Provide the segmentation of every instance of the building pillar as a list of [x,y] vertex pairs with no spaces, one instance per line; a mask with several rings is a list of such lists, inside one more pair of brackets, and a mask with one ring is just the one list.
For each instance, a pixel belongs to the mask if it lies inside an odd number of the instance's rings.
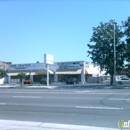
[[32,80],[33,83],[33,75],[30,75],[30,79]]
[[11,76],[8,76],[8,81],[6,82],[10,83],[11,81]]
[[58,75],[56,74],[54,74],[54,82],[57,83],[58,81]]
[[84,65],[81,72],[81,82],[83,85],[86,81],[85,80],[85,70]]

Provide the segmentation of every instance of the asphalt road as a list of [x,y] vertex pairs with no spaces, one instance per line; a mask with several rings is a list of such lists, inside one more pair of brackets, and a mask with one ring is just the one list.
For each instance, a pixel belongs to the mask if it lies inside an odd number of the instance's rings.
[[121,119],[125,119],[125,122],[126,121],[130,120],[130,90],[128,89],[102,89],[82,90],[84,89],[78,90],[60,90],[38,89],[11,89],[5,88],[7,89],[0,89],[0,119],[10,120],[31,121],[36,121],[48,123],[53,123],[72,124],[76,125],[95,126],[104,127],[117,128],[118,122]]

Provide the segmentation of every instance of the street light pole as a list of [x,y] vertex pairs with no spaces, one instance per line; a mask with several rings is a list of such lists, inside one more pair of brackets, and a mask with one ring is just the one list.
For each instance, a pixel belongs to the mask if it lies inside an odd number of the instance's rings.
[[114,87],[116,84],[116,53],[115,40],[115,21],[114,24],[114,42],[113,40],[114,44]]

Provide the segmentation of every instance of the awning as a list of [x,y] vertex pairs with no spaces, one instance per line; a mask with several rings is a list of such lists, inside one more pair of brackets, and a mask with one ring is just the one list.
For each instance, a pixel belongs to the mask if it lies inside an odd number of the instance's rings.
[[85,74],[89,74],[87,70],[85,68]]
[[83,69],[57,69],[56,74],[81,74],[82,70]]
[[25,72],[26,75],[35,75],[35,72]]
[[[27,75],[44,75],[45,74],[46,75],[47,74],[47,70],[45,69],[39,69],[41,70],[37,70],[33,71],[35,70],[31,71],[33,72],[27,71],[15,72],[17,71],[9,72],[6,74],[9,76],[16,76],[20,73],[23,73]],[[53,71],[49,70],[50,75],[51,74],[54,74]]]
[[16,76],[20,73],[7,73],[8,76]]
[[[35,70],[35,74],[40,75],[47,74],[47,70],[45,69],[41,69],[36,71]],[[49,70],[48,70],[50,74],[54,74],[53,71]]]
[[23,73],[27,75],[35,75],[35,72],[18,72],[20,73],[16,72],[10,72],[12,73],[7,73],[8,76],[16,76],[21,73]]

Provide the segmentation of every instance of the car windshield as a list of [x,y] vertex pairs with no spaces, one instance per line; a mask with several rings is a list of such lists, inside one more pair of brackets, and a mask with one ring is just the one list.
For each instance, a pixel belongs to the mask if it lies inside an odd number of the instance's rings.
[[130,46],[130,0],[0,0],[0,130],[73,130],[121,130],[130,129]]

